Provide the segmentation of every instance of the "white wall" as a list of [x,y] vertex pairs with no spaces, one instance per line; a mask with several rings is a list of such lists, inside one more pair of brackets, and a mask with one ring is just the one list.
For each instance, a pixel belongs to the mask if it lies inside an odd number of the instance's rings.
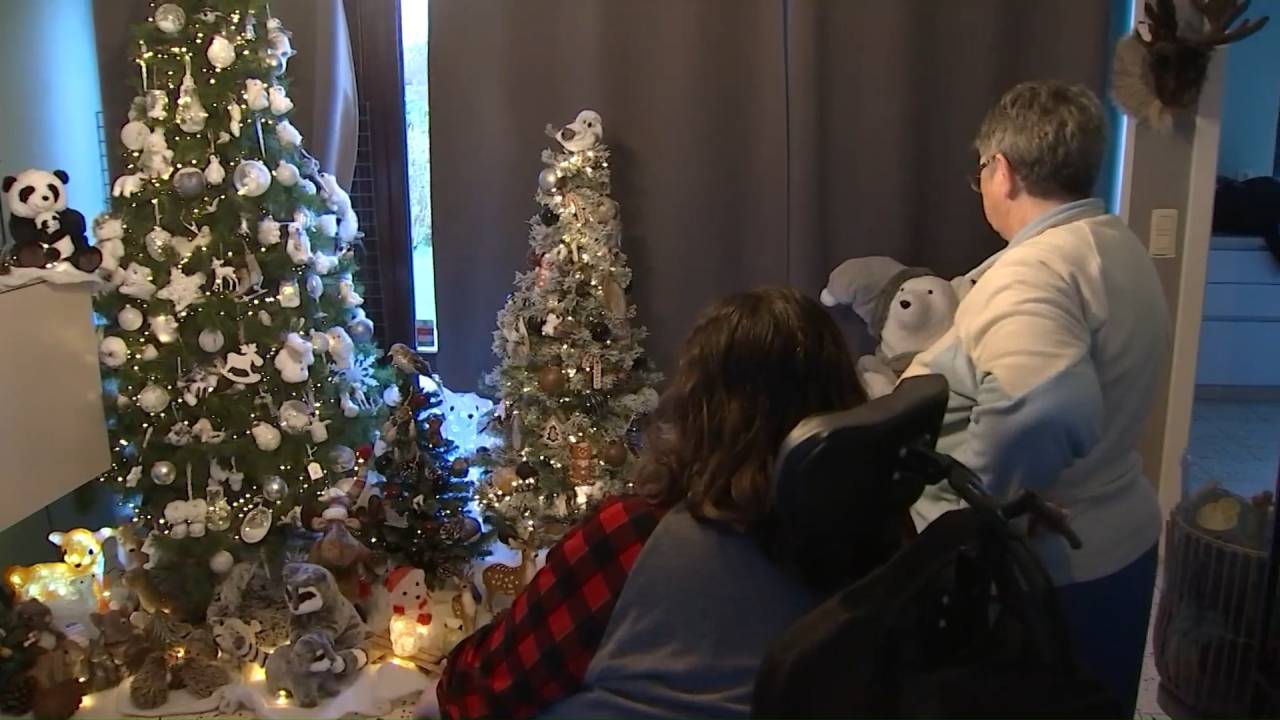
[[1277,121],[1280,116],[1280,0],[1254,0],[1246,17],[1271,16],[1271,21],[1260,32],[1245,40],[1229,46],[1226,52],[1226,71],[1221,143],[1219,157],[1219,174],[1231,177],[1271,175],[1274,167]]
[[[101,103],[91,0],[0,0],[0,176],[10,175],[30,167],[65,170],[70,174],[69,205],[91,219],[105,207],[106,195],[98,141],[97,118]],[[0,538],[0,565],[57,559],[56,549],[44,539],[50,530],[87,526],[100,527],[111,521],[111,503],[100,500],[94,507],[85,508],[68,495],[4,531]]]
[[13,174],[31,167],[66,170],[71,178],[68,190],[69,206],[82,212],[89,221],[105,207],[105,194],[96,120],[101,104],[91,0],[0,0],[0,103],[0,176]]

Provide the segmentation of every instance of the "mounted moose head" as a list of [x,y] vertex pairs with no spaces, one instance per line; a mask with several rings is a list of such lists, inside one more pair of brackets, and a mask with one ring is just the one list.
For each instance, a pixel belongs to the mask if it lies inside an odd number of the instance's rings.
[[1127,113],[1160,126],[1168,126],[1171,110],[1193,107],[1199,99],[1214,49],[1246,38],[1261,30],[1268,23],[1269,17],[1239,21],[1249,7],[1252,0],[1188,0],[1203,21],[1203,33],[1182,33],[1173,0],[1149,0],[1145,6],[1146,19],[1117,48],[1113,73],[1115,99]]

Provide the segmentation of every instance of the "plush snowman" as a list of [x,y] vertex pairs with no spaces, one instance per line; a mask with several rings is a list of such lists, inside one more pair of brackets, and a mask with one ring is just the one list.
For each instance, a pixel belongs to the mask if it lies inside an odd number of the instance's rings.
[[874,354],[860,357],[857,363],[858,379],[870,398],[889,394],[916,354],[930,347],[951,327],[959,301],[955,285],[926,269],[907,267],[890,258],[875,256],[847,260],[832,272],[820,297],[826,306],[848,305],[864,320],[870,333],[879,343]]
[[424,647],[432,619],[429,609],[430,596],[427,588],[424,570],[409,566],[399,566],[390,571],[383,583],[389,594],[388,598],[391,614],[389,630],[394,653],[401,657],[411,656]]

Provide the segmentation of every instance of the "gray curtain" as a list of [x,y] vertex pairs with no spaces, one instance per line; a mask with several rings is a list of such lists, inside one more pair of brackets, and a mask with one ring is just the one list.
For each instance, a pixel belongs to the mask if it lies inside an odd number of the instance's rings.
[[980,201],[967,185],[978,161],[971,142],[985,113],[1004,91],[1024,80],[1053,79],[1083,83],[1102,95],[1108,60],[1108,0],[896,0],[889,2],[830,0],[788,0],[787,60],[789,85],[789,186],[788,281],[811,292],[822,287],[831,268],[850,256],[884,254],[952,276],[972,268],[1003,244],[983,220]]
[[969,145],[983,113],[1004,89],[1025,78],[1060,78],[1086,83],[1100,92],[1106,75],[1108,0],[566,0],[431,0],[430,46],[433,219],[442,351],[438,367],[452,387],[469,387],[494,361],[490,351],[493,314],[502,306],[516,269],[523,269],[545,122],[566,122],[584,106],[601,111],[614,153],[614,193],[623,210],[624,244],[635,274],[631,297],[652,334],[645,347],[663,369],[670,371],[679,344],[698,311],[715,297],[765,284],[790,284],[817,295],[830,268],[847,257],[885,253],[950,274],[966,271],[999,246],[966,182],[977,161]]
[[[355,162],[357,127],[357,99],[353,64],[343,0],[271,0],[271,10],[293,35],[292,44],[297,53],[289,62],[290,96],[295,102],[294,123],[304,135],[306,147],[321,163],[323,169],[334,174],[342,185],[349,186]],[[95,26],[109,164],[113,178],[122,171],[117,132],[126,121],[129,104],[135,93],[137,66],[132,63],[133,51],[130,28],[137,23],[146,22],[149,11],[148,0],[93,0]]]
[[583,107],[600,110],[613,153],[614,196],[621,204],[625,249],[634,273],[631,295],[652,335],[645,345],[654,360],[667,365],[696,309],[734,289],[786,281],[786,86],[783,62],[784,16],[778,0],[634,0],[582,1],[432,0],[430,24],[432,199],[441,347],[439,369],[451,387],[471,387],[491,364],[492,322],[528,252],[526,220],[537,210],[533,200],[546,122],[567,123]]

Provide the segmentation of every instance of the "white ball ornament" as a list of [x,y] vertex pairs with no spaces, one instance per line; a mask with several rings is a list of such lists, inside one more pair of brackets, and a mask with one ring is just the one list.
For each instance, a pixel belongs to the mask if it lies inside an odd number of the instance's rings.
[[121,130],[120,135],[121,142],[128,150],[135,151],[141,151],[151,134],[150,128],[144,123],[140,121],[131,121],[125,125]]
[[229,572],[232,568],[234,564],[234,558],[231,553],[225,550],[220,550],[212,556],[209,561],[209,566],[211,571],[218,575],[223,575]]
[[280,160],[276,168],[273,172],[276,181],[282,185],[287,187],[291,187],[297,184],[300,179],[300,172],[296,166],[284,160]]
[[211,65],[218,69],[225,69],[233,64],[236,57],[236,53],[233,44],[222,35],[215,35],[210,42],[206,55]]
[[198,345],[204,351],[210,353],[217,353],[224,345],[225,339],[223,333],[218,328],[209,328],[201,331],[198,337]]
[[156,414],[165,410],[168,406],[170,401],[170,397],[167,391],[162,387],[156,384],[149,384],[140,392],[137,398],[138,405],[145,411],[152,414]]
[[391,385],[384,390],[382,395],[383,403],[388,407],[393,408],[399,405],[403,399],[397,386]]
[[172,35],[181,32],[186,22],[186,14],[179,5],[172,3],[165,3],[157,8],[154,15],[154,21],[156,25],[162,32]]
[[256,197],[265,193],[271,184],[271,173],[263,163],[257,160],[250,160],[239,163],[233,174],[233,184],[239,194],[250,197]]
[[173,483],[177,475],[177,470],[173,463],[168,461],[159,461],[153,464],[150,473],[152,480],[158,485],[169,485]]
[[117,313],[117,323],[120,328],[126,331],[131,332],[138,330],[143,325],[144,317],[140,310],[128,304]]
[[279,409],[279,418],[283,429],[292,434],[299,434],[306,431],[311,423],[311,409],[307,404],[294,399],[283,402]]
[[109,368],[119,368],[127,362],[128,356],[127,346],[122,338],[115,336],[106,336],[101,342],[99,348],[99,359],[101,364]]

